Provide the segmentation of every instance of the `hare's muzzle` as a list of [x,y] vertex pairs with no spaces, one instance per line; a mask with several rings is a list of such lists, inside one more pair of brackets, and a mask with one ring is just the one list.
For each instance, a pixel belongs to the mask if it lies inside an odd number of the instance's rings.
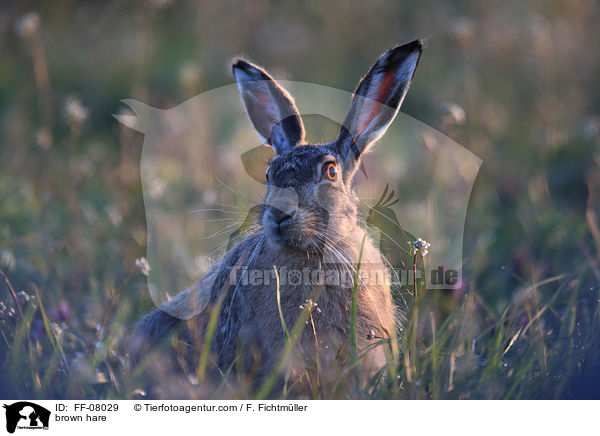
[[295,216],[295,212],[291,215],[288,213],[281,211],[280,209],[272,207],[268,209],[268,214],[270,219],[275,226],[280,227],[285,224]]
[[296,191],[292,188],[283,188],[271,187],[265,203],[266,208],[263,220],[263,225],[265,232],[274,242],[281,243],[285,245],[294,246],[298,245],[301,238],[296,219],[298,208],[298,196]]

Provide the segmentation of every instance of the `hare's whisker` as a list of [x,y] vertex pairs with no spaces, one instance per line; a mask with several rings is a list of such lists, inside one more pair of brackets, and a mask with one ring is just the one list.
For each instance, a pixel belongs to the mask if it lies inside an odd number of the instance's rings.
[[218,205],[223,207],[227,207],[232,208],[239,209],[243,208],[240,206],[232,205],[224,203],[218,202],[220,203],[215,203]]
[[359,202],[363,203],[371,208],[370,210],[372,210],[377,213],[400,229],[401,233],[402,232],[404,237],[407,237],[406,231],[396,222],[391,219],[379,211],[374,207],[372,207],[367,203],[359,199]]
[[229,190],[233,193],[238,195],[252,203],[256,205],[256,203],[251,199],[241,193],[242,192],[237,191],[228,185],[219,178],[220,177],[214,176],[216,180],[220,182],[225,188]]
[[[264,239],[264,236],[262,236],[259,242],[258,242],[246,264],[246,267],[249,268],[251,267],[258,253],[262,248],[263,243]],[[242,275],[240,277],[233,292],[230,303],[228,312],[228,316],[226,321],[226,325],[229,325],[229,323],[232,311],[232,307],[234,302]]]
[[[408,254],[409,254],[409,251],[405,248],[396,242],[396,240],[390,235],[378,227],[374,226],[377,229],[401,250]],[[407,237],[406,232],[399,226],[398,226],[402,231],[405,237]],[[364,223],[362,224],[369,225],[363,221],[360,222]]]
[[206,208],[204,209],[200,209],[188,211],[189,214],[193,214],[198,213],[212,211],[217,211],[223,213],[225,213],[234,214],[238,212],[224,210],[220,208]]
[[342,254],[339,249],[335,247],[332,242],[328,241],[328,237],[324,234],[320,234],[321,238],[318,235],[317,237],[329,251],[329,253],[333,256],[334,264],[336,267],[340,266],[348,270],[352,273],[354,273],[355,269],[354,267],[347,257]]
[[227,240],[220,243],[216,246],[213,249],[207,256],[209,257],[214,255],[215,253],[224,248],[231,243],[235,241],[240,241],[238,240],[242,239],[254,236],[254,235],[258,234],[257,229],[251,229],[238,235],[232,239]]
[[227,226],[207,236],[196,238],[199,240],[206,240],[211,239],[215,237],[220,236],[229,232],[231,228],[242,224],[242,221],[238,221],[227,225]]
[[202,223],[212,223],[216,222],[229,221],[237,219],[236,217],[228,217],[226,218],[209,219],[205,220],[198,220],[195,222]]

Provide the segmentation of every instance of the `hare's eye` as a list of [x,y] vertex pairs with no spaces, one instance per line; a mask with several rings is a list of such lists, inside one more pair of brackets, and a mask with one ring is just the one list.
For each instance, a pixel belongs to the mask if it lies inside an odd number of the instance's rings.
[[338,171],[337,167],[336,167],[335,163],[331,162],[327,164],[326,163],[325,172],[325,177],[328,179],[333,181],[337,179]]
[[266,175],[266,179],[268,182],[269,178],[269,171],[270,167],[267,167],[265,177]]

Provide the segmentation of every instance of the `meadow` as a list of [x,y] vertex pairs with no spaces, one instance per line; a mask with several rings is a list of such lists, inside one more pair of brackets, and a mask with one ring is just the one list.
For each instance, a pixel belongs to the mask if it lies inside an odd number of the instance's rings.
[[[600,5],[595,2],[475,2],[400,4],[393,2],[309,2],[305,5],[265,1],[202,3],[149,0],[132,2],[3,4],[0,8],[0,44],[3,54],[0,80],[0,397],[33,399],[174,398],[252,398],[269,396],[270,386],[255,388],[241,374],[234,383],[208,381],[204,376],[212,361],[208,354],[197,367],[151,375],[132,364],[124,339],[136,321],[154,307],[143,272],[148,232],[140,171],[144,135],[118,123],[113,114],[125,113],[122,98],[134,98],[155,107],[170,108],[201,93],[234,82],[228,67],[231,57],[242,54],[268,67],[278,78],[317,83],[350,91],[378,54],[400,42],[425,37],[427,47],[402,111],[443,133],[483,159],[468,205],[463,242],[463,288],[451,292],[422,290],[407,311],[395,367],[363,383],[352,376],[356,356],[349,360],[335,390],[313,390],[309,398],[442,399],[565,399],[600,398],[600,102],[597,90]],[[397,195],[406,205],[429,181],[408,168]]]

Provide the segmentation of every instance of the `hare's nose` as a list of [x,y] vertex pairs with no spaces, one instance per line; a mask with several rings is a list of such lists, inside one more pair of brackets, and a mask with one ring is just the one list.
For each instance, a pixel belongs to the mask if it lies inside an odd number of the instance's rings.
[[277,208],[271,207],[270,210],[270,216],[273,222],[278,225],[280,226],[292,218],[294,214],[290,215],[290,214],[282,211]]

